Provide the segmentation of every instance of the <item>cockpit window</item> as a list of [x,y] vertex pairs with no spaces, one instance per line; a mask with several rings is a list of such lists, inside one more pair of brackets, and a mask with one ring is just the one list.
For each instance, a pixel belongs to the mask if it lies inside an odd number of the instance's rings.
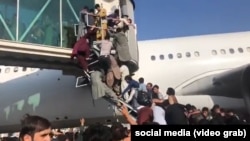
[[168,54],[168,57],[169,59],[173,59],[173,55],[172,54]]
[[234,49],[230,48],[229,51],[232,55],[234,53]]
[[160,55],[159,59],[160,57],[160,60],[164,60],[164,55]]
[[153,55],[151,57],[152,62],[153,61],[157,58]]

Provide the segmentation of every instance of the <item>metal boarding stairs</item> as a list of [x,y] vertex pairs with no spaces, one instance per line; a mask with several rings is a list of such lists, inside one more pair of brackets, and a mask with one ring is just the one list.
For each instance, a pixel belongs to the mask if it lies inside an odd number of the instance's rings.
[[[83,71],[84,75],[76,78],[76,82],[75,87],[78,88],[88,86],[86,85],[91,84],[91,80],[90,76],[93,71],[88,71],[90,72]],[[98,59],[100,55],[100,48],[94,43],[91,48],[91,53],[89,63],[89,69],[92,65],[93,66],[98,63]],[[118,102],[127,107],[129,113],[135,120],[137,116],[137,110],[131,106],[131,105],[127,103],[122,100],[118,99]],[[117,101],[115,101],[110,97],[106,96],[102,98],[104,99],[108,102],[113,105],[114,109],[116,109],[121,112],[122,109],[117,105]],[[80,83],[79,84],[80,80],[85,81],[87,80],[87,83]],[[115,50],[111,50],[111,54],[115,54],[116,52]],[[86,29],[82,29],[85,31],[82,33],[86,34]],[[87,26],[91,26],[88,23],[88,22],[87,21],[87,25]],[[107,19],[103,21],[101,21],[101,23],[106,21]],[[76,28],[75,31],[75,35],[77,36],[76,32]],[[101,29],[103,29],[100,27],[95,27]],[[87,20],[88,21],[88,16],[85,17],[87,17],[86,22]],[[102,34],[102,39],[103,37],[103,32]],[[81,31],[80,31],[81,33],[83,32]]]
[[[93,44],[91,49],[91,53],[89,57],[91,57],[87,60],[89,61],[88,64],[88,68],[92,67],[93,66],[99,62],[98,59],[100,55],[100,48],[95,45],[97,44]],[[88,83],[83,84],[79,84],[80,80],[84,80],[83,81],[87,79],[90,83],[90,80],[91,82],[90,75],[93,71],[89,71],[89,72],[83,70],[83,75],[76,78],[76,82],[75,86],[76,88],[83,87],[88,85]]]
[[[84,75],[77,77],[75,87],[78,88],[87,86],[87,85],[91,84],[91,80],[90,76],[93,71],[88,71],[90,72],[83,71]],[[99,57],[100,51],[100,49],[94,44],[92,47],[91,51],[89,67],[90,67],[98,63],[98,62],[97,58],[96,60],[93,58],[98,57]],[[127,103],[122,100],[118,99],[118,102],[126,106],[130,115],[135,119],[136,119],[137,115],[137,110],[131,106],[131,105]],[[104,99],[111,104],[115,108],[119,111],[121,112],[121,108],[117,106],[117,101],[115,101],[110,97],[106,96],[102,98]],[[111,54],[114,54],[115,52],[116,51],[111,51]],[[84,83],[80,83],[81,79],[83,81],[81,82],[86,82]]]
[[[91,80],[90,76],[93,71],[86,72],[88,71],[83,70],[83,75],[82,76],[78,76],[76,79],[75,87],[78,88],[86,86],[91,82]],[[98,60],[94,60],[92,61],[91,59],[92,62],[88,64],[89,67],[94,65],[95,64],[99,63],[98,62]],[[90,58],[95,55],[93,53],[92,55],[91,53]],[[80,82],[85,82],[86,80],[86,83],[82,83]]]

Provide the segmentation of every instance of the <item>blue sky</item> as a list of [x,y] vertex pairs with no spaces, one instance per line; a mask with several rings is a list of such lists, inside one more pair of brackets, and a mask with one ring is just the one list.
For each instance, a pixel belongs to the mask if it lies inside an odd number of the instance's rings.
[[218,33],[223,33],[245,31],[250,31],[250,0],[135,0],[136,5],[135,14],[135,21],[137,25],[138,35],[137,35],[139,40],[144,40],[166,38],[186,36],[199,35]]

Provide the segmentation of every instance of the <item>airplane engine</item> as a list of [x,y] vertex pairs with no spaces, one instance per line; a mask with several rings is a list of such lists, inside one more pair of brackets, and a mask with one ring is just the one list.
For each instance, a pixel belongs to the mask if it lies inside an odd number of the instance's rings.
[[[190,83],[187,85],[182,87],[178,93],[177,91],[178,94],[184,96],[205,95],[209,95],[212,99],[212,100],[216,102],[215,104],[219,104],[224,103],[225,107],[235,109],[242,109],[246,110],[250,115],[250,64],[248,64],[225,72],[205,77]],[[225,101],[219,100],[219,97],[224,97]],[[234,100],[234,102],[232,101],[230,100]]]

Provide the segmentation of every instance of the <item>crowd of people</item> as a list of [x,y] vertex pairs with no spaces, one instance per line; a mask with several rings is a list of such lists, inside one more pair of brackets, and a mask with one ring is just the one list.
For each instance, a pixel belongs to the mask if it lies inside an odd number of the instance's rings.
[[[126,62],[131,60],[126,32],[130,27],[135,28],[130,18],[126,15],[120,16],[120,12],[117,8],[113,14],[107,16],[106,9],[96,3],[95,8],[97,12],[96,14],[93,9],[85,7],[80,13],[81,18],[78,37],[78,41],[75,45],[72,54],[72,58],[76,57],[78,60],[88,80],[91,81],[92,93],[94,99],[98,99],[107,96],[117,102],[117,106],[121,108],[122,104],[118,101],[120,100],[132,106],[137,112],[137,121],[132,122],[132,118],[128,120],[131,124],[156,123],[161,125],[178,124],[225,124],[238,123],[236,124],[245,123],[232,111],[226,111],[217,105],[215,105],[211,112],[212,113],[209,117],[209,109],[205,107],[198,111],[194,105],[184,105],[180,104],[175,96],[175,91],[173,88],[169,88],[166,94],[160,93],[158,85],[152,85],[152,83],[144,84],[144,78],[140,78],[138,81],[133,79],[131,73],[129,66]],[[90,73],[89,69],[91,68],[86,60],[88,60],[91,55],[91,50],[95,50],[94,47],[100,50],[97,60],[98,60],[97,68],[96,68]],[[115,53],[111,53],[113,48]]]
[[[155,85],[152,89],[152,99],[145,99],[138,111],[137,119],[135,120],[132,118],[126,106],[121,105],[121,112],[124,117],[130,125],[174,125],[243,125],[248,123],[243,118],[239,116],[231,110],[222,109],[219,105],[215,105],[210,111],[207,107],[204,107],[200,110],[194,106],[189,104],[183,105],[179,103],[175,96],[175,92],[173,88],[168,88],[167,93],[165,99],[160,99],[163,95],[157,91],[158,87]],[[79,131],[70,130],[66,132],[62,132],[60,129],[55,130],[49,120],[43,117],[34,115],[26,115],[21,123],[21,129],[19,133],[19,137],[6,137],[1,139],[1,141],[19,141],[17,140],[26,141],[70,141],[120,141],[122,140],[127,141],[131,140],[131,135],[130,128],[128,128],[119,122],[115,122],[108,126],[98,123],[86,126],[85,125],[85,119],[83,118],[80,119],[79,127]],[[151,83],[147,83],[147,88],[150,88]]]
[[[78,40],[74,46],[71,58],[76,58],[85,75],[91,83],[93,98],[98,99],[107,96],[117,102],[117,107],[121,109],[121,113],[130,125],[210,125],[247,124],[246,120],[232,110],[228,109],[224,109],[217,104],[211,109],[204,107],[200,110],[193,105],[189,104],[184,105],[178,102],[173,88],[168,88],[166,93],[161,93],[158,85],[150,83],[145,83],[143,76],[138,80],[134,80],[131,75],[127,62],[131,60],[126,32],[130,27],[135,28],[130,18],[126,15],[120,16],[120,12],[117,8],[112,15],[107,15],[105,8],[96,3],[95,8],[98,12],[96,14],[94,9],[90,9],[86,6],[80,13],[80,19],[78,35]],[[28,115],[22,121],[22,127],[20,131],[19,138],[22,141],[49,141],[52,139],[58,141],[111,141],[130,140],[130,130],[118,122],[114,123],[109,127],[99,123],[90,125],[86,128],[84,118],[80,119],[80,132],[70,132],[64,133],[59,130],[57,131],[52,130],[52,126],[49,120],[43,117]],[[94,50],[101,50],[97,56],[98,63],[96,68],[91,72],[89,62],[92,58],[91,53]],[[132,117],[126,105],[120,103],[118,100],[119,99],[132,106],[137,111],[136,120]],[[3,138],[3,141],[10,141],[18,140],[18,138]]]
[[104,96],[110,96],[114,98],[122,91],[126,89],[127,85],[128,85],[125,80],[125,77],[131,74],[131,68],[130,66],[132,58],[130,54],[128,39],[126,34],[129,29],[135,27],[128,15],[124,15],[120,16],[121,11],[120,13],[119,9],[115,9],[113,13],[109,15],[107,15],[106,9],[96,3],[95,8],[97,12],[96,14],[94,9],[89,9],[86,5],[80,13],[80,19],[78,34],[78,39],[73,48],[71,59],[75,59],[79,64],[81,68],[86,79],[85,79],[83,83],[89,83],[91,80],[92,89],[92,93],[95,100]]

